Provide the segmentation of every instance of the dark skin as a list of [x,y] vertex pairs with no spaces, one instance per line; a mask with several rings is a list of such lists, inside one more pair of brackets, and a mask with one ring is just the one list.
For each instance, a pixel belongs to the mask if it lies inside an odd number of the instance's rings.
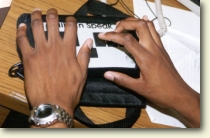
[[[138,79],[132,78],[124,74],[110,71],[105,73],[105,78],[116,83],[117,84],[132,90],[145,97],[149,100],[158,105],[162,107],[170,110],[177,113],[183,120],[187,127],[200,127],[200,95],[190,87],[187,84],[181,77],[175,68],[169,56],[165,50],[158,33],[157,33],[153,24],[145,15],[142,20],[131,18],[118,22],[115,31],[104,34],[99,35],[100,38],[118,43],[124,45],[127,50],[133,55],[138,66],[140,67],[141,71],[140,77]],[[135,30],[139,38],[139,42],[138,43],[132,35],[124,33],[120,33],[124,30]]]
[[[32,12],[32,22],[31,26],[33,31],[35,43],[35,47],[34,49],[30,46],[26,36],[26,24],[21,24],[17,31],[17,41],[23,56],[23,61],[25,72],[25,89],[28,100],[31,106],[36,107],[43,103],[50,103],[59,105],[63,108],[73,117],[73,113],[75,108],[79,102],[86,79],[87,75],[87,71],[90,55],[90,50],[92,47],[92,40],[88,39],[83,45],[77,56],[76,53],[76,37],[77,29],[76,20],[72,17],[68,17],[66,20],[66,24],[64,38],[59,35],[58,26],[58,12],[54,9],[49,9],[47,12],[48,40],[45,38],[41,16],[42,14],[40,9],[37,9]],[[152,22],[144,15],[143,19],[128,18],[128,19],[118,22],[115,31],[102,34],[98,34],[101,39],[112,41],[124,45],[127,50],[132,54],[141,70],[140,78],[135,79],[121,73],[109,71],[104,74],[105,78],[117,84],[130,89],[145,97],[152,102],[160,106],[175,112],[183,119],[187,127],[200,127],[200,95],[188,86],[179,75],[166,51],[165,50]],[[139,42],[134,39],[132,35],[124,33],[124,30],[135,30],[139,38]],[[48,127],[68,127],[62,123],[57,123]]]
[[[63,40],[58,31],[58,17],[56,9],[49,9],[47,12],[47,16],[46,18],[48,26],[48,40],[46,40],[43,28],[43,23],[41,19],[41,10],[37,9],[32,12],[32,21],[31,25],[33,32],[35,43],[35,49],[31,48],[28,41],[26,37],[26,25],[22,24],[18,29],[17,34],[17,41],[23,56],[24,71],[25,79],[25,89],[27,97],[29,102],[32,107],[36,107],[43,103],[50,103],[58,105],[63,108],[73,117],[73,113],[74,109],[79,102],[82,91],[86,80],[88,63],[89,63],[90,50],[92,46],[92,40],[90,39],[85,42],[77,56],[76,55],[76,38],[77,26],[75,18],[69,16],[66,20],[65,34]],[[67,127],[61,123],[58,123],[63,127]]]

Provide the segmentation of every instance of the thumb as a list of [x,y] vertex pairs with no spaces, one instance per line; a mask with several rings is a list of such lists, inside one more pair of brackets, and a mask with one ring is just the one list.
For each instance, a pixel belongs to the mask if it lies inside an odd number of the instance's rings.
[[79,51],[78,56],[77,54],[77,59],[80,66],[82,70],[82,71],[86,73],[88,66],[89,63],[91,50],[93,42],[92,39],[87,39]]
[[106,79],[111,81],[119,85],[132,90],[136,92],[137,92],[138,88],[139,90],[138,79],[133,78],[125,74],[117,72],[109,71],[105,73],[104,76]]

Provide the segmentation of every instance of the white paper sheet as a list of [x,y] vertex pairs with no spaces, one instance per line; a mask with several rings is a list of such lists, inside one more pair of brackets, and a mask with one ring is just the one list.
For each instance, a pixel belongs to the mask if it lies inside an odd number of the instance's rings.
[[12,0],[0,0],[0,30],[1,28],[1,27],[9,10]]
[[[166,50],[171,58],[176,68],[184,80],[195,90],[200,93],[200,17],[193,13],[192,12],[178,9],[167,6],[162,6],[163,10],[164,17],[169,18],[172,24],[168,27],[168,31],[165,36],[161,37]],[[162,109],[156,106],[148,105],[146,109],[151,121],[155,123],[184,128],[186,127],[173,115]],[[155,18],[151,11],[149,9],[144,0],[133,0],[134,10],[135,14],[141,17],[146,14],[149,18],[151,20]],[[154,3],[148,2],[152,10],[155,12],[155,7]],[[159,27],[157,20],[153,22],[158,31]],[[170,23],[167,19],[166,22],[168,26]]]
[[13,0],[0,0],[0,8],[9,7],[12,1]]

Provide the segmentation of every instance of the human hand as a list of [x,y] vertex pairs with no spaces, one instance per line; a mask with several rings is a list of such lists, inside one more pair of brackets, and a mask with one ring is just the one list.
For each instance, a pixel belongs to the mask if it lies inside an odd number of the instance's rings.
[[[128,18],[128,19],[118,22],[116,26],[115,31],[106,33],[99,34],[99,38],[102,39],[115,42],[120,44],[124,46],[133,56],[137,64],[140,69],[140,77],[136,79],[137,78],[132,78],[124,74],[116,72],[109,71],[104,74],[105,78],[116,83],[117,84],[132,90],[145,97],[152,102],[162,107],[170,109],[177,111],[184,116],[190,115],[182,112],[192,111],[196,109],[200,108],[199,99],[200,96],[195,91],[191,89],[181,77],[175,68],[169,56],[165,50],[158,33],[157,33],[153,24],[145,15],[142,19]],[[140,38],[138,42],[131,34],[125,33],[121,33],[125,30],[135,30],[138,37]],[[199,113],[201,113],[199,109],[195,116],[200,119]],[[190,103],[194,102],[195,106]]]
[[46,18],[48,30],[48,40],[46,39],[43,27],[42,17],[42,13],[40,9],[35,9],[31,15],[31,25],[33,33],[35,44],[35,48],[32,48],[29,43],[26,34],[26,25],[21,23],[17,31],[17,42],[22,54],[24,67],[25,85],[25,91],[29,102],[32,107],[36,107],[41,104],[46,103],[50,103],[58,105],[63,108],[73,117],[74,107],[79,103],[82,91],[86,80],[87,72],[88,65],[90,56],[90,50],[92,47],[92,39],[89,39],[84,43],[77,56],[76,55],[76,43],[77,25],[75,17],[67,17],[66,21],[64,37],[62,39],[59,33],[58,26],[58,12],[54,9],[50,9],[47,11]]

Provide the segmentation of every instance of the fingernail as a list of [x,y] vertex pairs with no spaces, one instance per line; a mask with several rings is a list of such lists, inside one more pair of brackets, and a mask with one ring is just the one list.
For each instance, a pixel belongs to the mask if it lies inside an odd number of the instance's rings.
[[100,34],[99,32],[99,36],[105,35],[106,33],[105,32],[101,32]]
[[119,20],[116,24],[116,27],[120,22]]
[[146,22],[147,21],[149,20],[148,17],[148,16],[144,15],[143,18]]
[[93,44],[93,43],[92,39],[88,39],[88,44],[87,44],[90,50],[91,48],[92,50]]
[[41,9],[40,8],[36,8],[31,12],[37,11],[41,11]]
[[22,27],[25,26],[25,23],[20,23],[18,27]]
[[105,75],[104,75],[107,80],[114,81],[114,76],[113,75],[109,73],[105,73]]

